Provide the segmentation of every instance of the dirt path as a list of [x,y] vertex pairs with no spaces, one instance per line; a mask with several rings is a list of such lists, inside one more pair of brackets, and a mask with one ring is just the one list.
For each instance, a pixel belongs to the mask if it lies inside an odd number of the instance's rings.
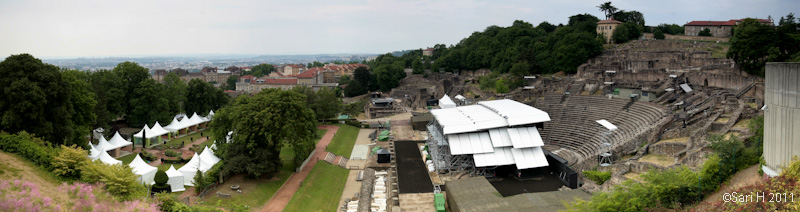
[[318,127],[320,129],[326,129],[327,131],[316,146],[316,152],[312,160],[310,160],[302,170],[293,174],[280,188],[272,198],[262,207],[261,212],[278,212],[282,211],[292,198],[299,188],[302,181],[307,177],[311,170],[319,159],[324,157],[326,153],[325,149],[332,139],[339,128],[338,126],[323,125]]
[[724,183],[723,187],[711,195],[710,195],[702,201],[706,203],[711,203],[722,199],[722,194],[728,192],[732,192],[737,189],[748,186],[757,184],[762,181],[762,177],[758,174],[758,170],[761,166],[757,164],[749,167],[747,169],[740,171],[733,176],[727,183]]

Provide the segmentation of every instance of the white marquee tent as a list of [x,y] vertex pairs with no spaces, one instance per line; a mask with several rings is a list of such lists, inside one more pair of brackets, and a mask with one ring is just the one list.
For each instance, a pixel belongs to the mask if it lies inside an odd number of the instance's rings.
[[189,186],[194,186],[194,182],[193,180],[200,165],[200,158],[197,153],[195,153],[189,162],[188,162],[183,166],[177,170],[183,174],[184,178],[183,183],[184,181],[184,185]]
[[99,140],[98,144],[94,147],[97,149],[103,151],[108,151],[116,149],[116,147],[110,143],[103,137],[102,136]]
[[184,128],[186,128],[181,125],[180,121],[177,120],[177,118],[173,117],[173,119],[171,123],[166,126],[162,127],[165,129],[171,132],[176,132]]
[[94,145],[90,142],[89,141],[90,150],[90,154],[88,155],[89,159],[94,160],[98,158],[99,158],[100,154],[100,150],[97,150]]
[[115,159],[109,155],[106,151],[100,151],[99,157],[96,159],[98,159],[102,162],[110,165],[121,164],[122,164],[122,161]]
[[202,163],[201,162],[200,170],[204,172],[208,171],[210,168],[221,160],[216,156],[214,154],[213,150],[209,148],[206,146],[201,154],[199,155]]
[[175,169],[173,165],[171,165],[169,169],[165,172],[169,178],[168,183],[171,187],[171,191],[174,192],[184,191],[185,190],[184,185],[184,175],[179,171]]
[[439,100],[439,104],[440,108],[444,109],[447,108],[454,108],[457,106],[455,102],[446,94]]
[[139,182],[146,185],[150,185],[154,184],[154,177],[157,171],[157,167],[153,167],[148,164],[137,154],[131,163],[127,165],[132,168],[134,173],[139,176],[138,179]]
[[155,138],[159,135],[155,135],[150,128],[146,125],[145,125],[142,130],[135,134],[134,133],[134,137],[138,138],[142,138],[143,136],[147,136],[148,139]]
[[108,141],[109,144],[116,149],[116,148],[120,148],[132,145],[132,142],[126,140],[118,133],[120,132],[116,132],[114,136]]
[[169,131],[165,129],[160,125],[158,121],[156,121],[156,122],[152,128],[151,127],[151,132],[155,133],[154,134],[159,136],[164,135],[169,133],[171,131]]

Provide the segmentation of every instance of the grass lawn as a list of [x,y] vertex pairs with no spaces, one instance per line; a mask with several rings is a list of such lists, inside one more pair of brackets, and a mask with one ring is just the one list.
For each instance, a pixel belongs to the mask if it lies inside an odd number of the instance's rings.
[[117,159],[121,161],[122,161],[122,163],[126,165],[130,163],[135,157],[138,153],[134,153],[118,158]]
[[279,174],[275,177],[280,178],[277,180],[261,179],[255,187],[253,191],[245,195],[234,195],[230,198],[222,198],[212,194],[207,194],[203,199],[201,204],[208,206],[220,206],[225,207],[232,203],[242,205],[248,205],[253,210],[259,210],[277,191],[283,184],[294,172],[294,168],[293,159],[295,155],[294,150],[288,147],[283,147],[279,156],[283,162],[283,166]]
[[329,152],[349,158],[351,154],[353,148],[359,132],[359,128],[354,127],[349,125],[341,124],[337,124],[339,128],[334,137],[328,146],[326,150]]
[[201,136],[201,131],[205,136],[209,136],[209,140],[213,141],[214,139],[212,135],[210,130],[205,129],[197,132],[192,133],[187,136],[177,138],[167,142],[168,145],[179,143],[183,143],[185,145],[191,143],[191,139],[198,140]]
[[283,211],[337,211],[337,207],[339,202],[340,196],[343,191],[349,171],[340,167],[323,162],[317,163],[294,196]]

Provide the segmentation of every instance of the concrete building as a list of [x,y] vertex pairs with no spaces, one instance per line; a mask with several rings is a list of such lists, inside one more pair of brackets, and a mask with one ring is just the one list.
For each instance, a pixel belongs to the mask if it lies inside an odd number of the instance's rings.
[[603,20],[602,20],[597,23],[597,34],[600,34],[605,35],[604,36],[606,43],[611,43],[612,41],[613,32],[619,25],[624,23],[613,19]]
[[800,156],[800,63],[767,63],[766,68],[765,87],[765,106],[761,109],[765,110],[764,129],[764,142],[763,155],[766,162],[762,169],[765,173],[771,176],[778,176],[782,171],[783,167],[788,166],[793,156]]
[[422,52],[423,56],[429,56],[429,57],[433,55],[433,53],[434,49],[432,48],[427,48],[429,49],[424,49]]
[[[737,25],[743,21],[743,19],[737,20],[732,19],[728,21],[693,21],[688,23],[684,25],[685,31],[685,35],[694,36],[699,36],[698,34],[705,29],[709,29],[713,37],[732,37],[732,30],[735,25]],[[772,26],[774,25],[772,21],[768,19],[757,19],[760,23]]]

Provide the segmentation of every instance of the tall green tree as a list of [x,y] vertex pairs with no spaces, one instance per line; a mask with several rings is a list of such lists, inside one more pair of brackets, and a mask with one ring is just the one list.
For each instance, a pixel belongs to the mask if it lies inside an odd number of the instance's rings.
[[216,88],[212,85],[199,79],[193,79],[188,84],[188,92],[187,90],[184,106],[184,110],[187,115],[195,113],[202,115],[208,114],[210,110],[217,110],[228,103],[228,96],[220,89]]
[[250,74],[256,77],[262,77],[265,75],[267,75],[275,71],[275,67],[270,64],[269,64],[263,63],[265,64],[260,64],[252,67],[251,69],[251,73]]
[[90,135],[97,117],[94,111],[97,103],[96,96],[92,91],[90,75],[87,72],[75,70],[62,70],[61,73],[63,79],[70,83],[70,100],[73,106],[75,112],[72,117],[74,135],[69,142],[66,142],[67,145],[75,144],[82,147],[86,147],[87,141],[86,135]]
[[294,148],[296,152],[310,152],[309,147],[313,149],[316,126],[316,119],[313,111],[308,107],[304,96],[296,92],[273,89],[267,89],[251,97],[241,96],[232,104],[218,111],[212,124],[214,134],[219,138],[224,138],[232,131],[233,135],[230,143],[219,145],[221,155],[226,162],[223,172],[230,173],[244,173],[254,177],[264,175],[271,176],[279,171],[282,164],[279,155],[281,147],[285,146]]
[[599,10],[605,13],[606,19],[608,19],[612,17],[614,13],[618,10],[617,8],[611,5],[611,2],[606,2],[598,6]]
[[231,75],[226,81],[225,90],[231,90],[235,91],[236,89],[236,83],[238,80],[238,76],[234,75]]
[[128,101],[124,96],[124,90],[122,86],[121,78],[114,72],[107,70],[100,70],[91,73],[91,85],[97,101],[94,112],[97,118],[93,125],[95,128],[100,127],[105,128],[109,127],[109,123],[119,117],[123,116],[126,112],[124,108]]
[[642,13],[637,11],[627,11],[621,10],[613,14],[614,21],[615,20],[617,20],[626,23],[633,23],[637,25],[637,26],[644,27],[645,25],[645,21],[644,17]]
[[421,59],[418,58],[414,60],[412,64],[413,74],[422,74],[424,71],[424,66]]
[[588,33],[581,32],[579,33],[571,33],[566,35],[563,39],[558,41],[555,46],[556,64],[560,69],[566,73],[571,74],[577,72],[576,68],[590,58],[600,54],[603,50],[602,41],[595,39],[595,37]]
[[69,82],[63,79],[58,67],[45,63],[29,54],[11,55],[0,63],[0,84],[4,86],[0,91],[0,129],[10,133],[15,133],[21,131],[26,131],[55,144],[63,144],[72,139],[74,135],[72,116],[75,112],[71,102],[71,86]]
[[292,91],[305,95],[306,97],[307,106],[313,111],[318,119],[328,119],[335,118],[337,114],[342,111],[342,101],[337,95],[335,91],[326,87],[321,87],[318,91],[314,91],[310,88],[305,86],[298,86],[292,89]]
[[779,54],[779,48],[774,44],[778,39],[774,28],[770,26],[762,24],[758,21],[754,19],[746,19],[734,28],[734,33],[730,40],[731,45],[727,54],[727,58],[732,58],[740,68],[748,73],[759,76],[764,76],[764,71],[765,63]]
[[149,73],[147,69],[134,62],[130,62],[126,61],[117,65],[112,71],[120,78],[121,84],[124,94],[124,109],[126,118],[132,114],[132,99],[135,98],[133,92],[137,89],[141,82],[149,78]]
[[779,25],[776,30],[778,35],[778,42],[776,42],[779,52],[778,61],[783,61],[791,59],[798,56],[796,52],[800,52],[800,23],[798,23],[799,18],[795,18],[794,13],[790,13],[786,16],[780,18]]
[[182,109],[182,104],[185,103],[188,90],[187,84],[183,81],[174,73],[170,73],[165,76],[163,81],[164,93],[165,97],[168,102],[169,112],[172,114],[179,114]]
[[171,113],[169,107],[169,102],[165,95],[165,90],[163,85],[152,79],[145,79],[137,86],[132,94],[133,98],[130,100],[131,104],[131,113],[127,119],[129,124],[135,127],[143,127],[145,124],[152,125],[157,121],[161,123],[168,123],[175,114]]

